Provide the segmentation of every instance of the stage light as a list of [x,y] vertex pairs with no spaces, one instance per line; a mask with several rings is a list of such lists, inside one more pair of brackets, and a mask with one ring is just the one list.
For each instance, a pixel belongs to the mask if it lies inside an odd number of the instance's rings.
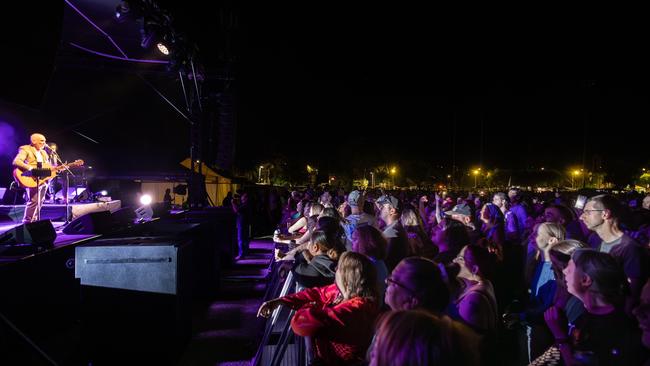
[[167,47],[164,43],[160,42],[157,43],[157,48],[161,53],[165,55],[169,55],[170,53],[169,49]]
[[107,196],[108,194],[109,193],[105,190],[103,190],[99,192],[101,196]]
[[150,205],[152,202],[152,198],[149,194],[145,194],[140,197],[140,203],[145,206]]

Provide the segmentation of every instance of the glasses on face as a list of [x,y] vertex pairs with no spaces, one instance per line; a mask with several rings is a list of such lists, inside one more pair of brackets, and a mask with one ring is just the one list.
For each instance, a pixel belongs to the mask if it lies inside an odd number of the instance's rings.
[[405,285],[393,279],[392,276],[388,276],[385,281],[387,285],[391,284],[391,283],[406,290],[410,293],[414,295],[415,293],[415,292]]

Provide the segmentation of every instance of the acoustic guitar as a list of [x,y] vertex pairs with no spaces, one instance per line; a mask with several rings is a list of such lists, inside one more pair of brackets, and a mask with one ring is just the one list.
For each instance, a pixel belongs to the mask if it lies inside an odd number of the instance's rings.
[[[50,171],[49,176],[41,177],[38,181],[38,187],[46,183],[57,175],[61,171],[65,169],[79,166],[83,166],[84,160],[78,159],[73,162],[68,164],[64,164],[56,166],[52,166],[46,163],[43,163],[43,169],[46,169]],[[26,188],[37,188],[37,178],[31,174],[30,175],[31,171],[17,167],[14,169],[13,174],[15,180],[21,187]]]

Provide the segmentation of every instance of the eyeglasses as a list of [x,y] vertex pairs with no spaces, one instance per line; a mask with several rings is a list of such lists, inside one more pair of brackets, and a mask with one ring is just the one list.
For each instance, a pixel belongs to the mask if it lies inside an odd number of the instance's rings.
[[417,293],[405,285],[393,279],[392,276],[388,276],[385,281],[387,285],[390,283],[391,283],[402,288],[406,290],[413,295],[414,295]]

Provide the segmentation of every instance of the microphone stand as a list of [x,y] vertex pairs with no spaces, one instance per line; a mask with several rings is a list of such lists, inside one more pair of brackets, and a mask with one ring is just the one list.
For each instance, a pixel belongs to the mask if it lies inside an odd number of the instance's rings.
[[48,146],[49,149],[52,153],[53,158],[54,156],[54,161],[63,166],[66,171],[65,198],[65,221],[63,226],[67,226],[70,222],[69,217],[69,201],[68,197],[69,185],[69,175],[75,176],[70,170],[64,163],[56,151]]

